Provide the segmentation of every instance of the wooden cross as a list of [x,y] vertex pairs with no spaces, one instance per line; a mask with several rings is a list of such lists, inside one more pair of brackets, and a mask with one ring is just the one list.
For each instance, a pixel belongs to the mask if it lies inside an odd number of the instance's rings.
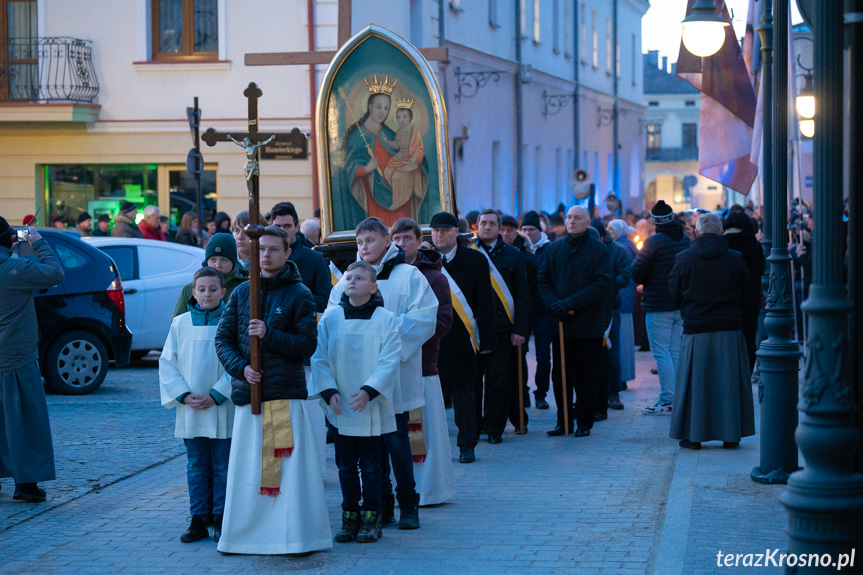
[[[264,226],[259,225],[259,148],[270,141],[289,141],[298,146],[305,142],[307,136],[296,127],[289,133],[259,133],[258,100],[262,95],[260,88],[253,82],[242,92],[248,101],[248,132],[220,132],[210,127],[200,138],[209,146],[215,146],[219,142],[230,142],[245,148],[247,160],[245,168],[249,198],[249,223],[244,229],[250,239],[250,319],[261,319],[260,300],[260,266],[259,239]],[[250,345],[251,349],[250,366],[256,371],[261,372],[261,357],[260,338],[252,335]],[[251,385],[251,412],[255,415],[261,414],[261,384]]]

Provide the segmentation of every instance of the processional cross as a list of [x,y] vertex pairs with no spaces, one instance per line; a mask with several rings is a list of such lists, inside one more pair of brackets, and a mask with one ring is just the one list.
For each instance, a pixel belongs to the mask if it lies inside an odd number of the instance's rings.
[[[210,127],[200,138],[209,146],[215,146],[219,142],[231,142],[244,148],[246,153],[245,173],[247,182],[249,203],[249,223],[244,229],[250,240],[250,319],[261,319],[260,300],[260,265],[259,242],[263,228],[259,221],[260,208],[259,203],[259,148],[272,141],[288,141],[297,146],[302,146],[306,139],[306,134],[297,128],[288,133],[259,133],[258,110],[258,100],[262,95],[260,88],[253,82],[242,92],[248,101],[248,132],[220,132]],[[252,335],[250,345],[251,349],[250,366],[256,371],[261,372],[261,357],[260,338]],[[251,412],[255,415],[261,414],[261,384],[251,385]]]

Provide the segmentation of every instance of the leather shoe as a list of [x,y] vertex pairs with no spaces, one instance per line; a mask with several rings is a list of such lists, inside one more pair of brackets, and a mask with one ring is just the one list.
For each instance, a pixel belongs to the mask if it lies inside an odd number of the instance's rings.
[[541,409],[545,410],[549,409],[549,405],[547,401],[543,398],[536,398],[535,401],[535,406],[537,409]]
[[735,442],[723,442],[723,448],[728,449],[733,449],[738,447],[739,445],[739,441]]
[[589,429],[582,427],[578,427],[574,435],[576,437],[585,437],[590,436],[590,429]]
[[517,427],[515,429],[514,433],[517,435],[526,435],[528,432],[528,428],[525,424],[523,430]]
[[547,431],[547,435],[551,437],[555,437],[564,436],[564,428],[560,426],[556,426],[554,429]]
[[459,463],[471,463],[475,461],[475,457],[474,448],[464,447],[460,448]]
[[491,434],[489,434],[488,441],[489,444],[498,444],[502,443],[502,439],[501,435]]
[[701,450],[701,442],[696,442],[690,441],[686,439],[681,439],[679,442],[679,446],[683,448],[695,450]]
[[607,414],[605,414],[597,412],[595,415],[595,422],[603,421],[608,419],[608,418]]
[[13,495],[13,500],[23,501],[30,503],[41,503],[46,501],[46,494],[45,490],[38,487],[36,483],[24,484],[16,485]]

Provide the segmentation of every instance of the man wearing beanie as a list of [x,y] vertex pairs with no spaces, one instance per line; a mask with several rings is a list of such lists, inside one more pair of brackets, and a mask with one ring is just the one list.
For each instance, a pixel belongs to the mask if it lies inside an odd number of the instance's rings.
[[131,202],[125,201],[120,205],[120,210],[114,218],[114,228],[111,233],[112,237],[143,238],[143,234],[139,229],[135,221],[137,213],[137,207]]
[[[202,266],[208,266],[218,270],[224,276],[225,294],[222,299],[226,304],[233,290],[248,279],[248,274],[242,270],[238,268],[237,250],[233,235],[218,233],[209,238],[205,251],[205,256]],[[190,282],[182,290],[175,307],[173,315],[175,317],[189,311],[189,306],[194,307],[193,294],[194,282]]]
[[669,290],[669,277],[678,254],[689,247],[689,239],[684,233],[684,226],[676,219],[672,207],[660,199],[651,210],[651,217],[656,227],[656,233],[646,239],[632,266],[632,279],[643,286],[643,305],[647,333],[651,351],[656,361],[660,384],[660,396],[655,404],[641,410],[645,415],[671,415],[679,348],[683,332],[683,325],[680,312],[672,300]]
[[64,271],[55,253],[34,227],[29,228],[29,242],[38,258],[22,257],[12,258],[12,249],[17,243],[17,232],[0,216],[0,327],[0,422],[0,477],[12,477],[16,483],[13,499],[33,503],[45,502],[46,492],[38,486],[38,482],[55,479],[54,455],[46,401],[38,361],[38,332],[33,292],[59,284],[64,279]]
[[[536,360],[535,390],[535,406],[539,409],[548,409],[549,405],[545,398],[549,390],[551,367],[552,316],[542,301],[540,296],[532,305],[530,317],[530,328],[533,335]],[[541,270],[545,262],[547,250],[551,243],[546,233],[541,231],[541,225],[538,213],[534,211],[528,211],[523,215],[521,227],[522,232],[526,234],[531,243],[536,263],[537,270]]]
[[92,217],[88,212],[83,212],[78,216],[77,221],[77,225],[76,229],[81,235],[81,237],[90,237],[92,230]]

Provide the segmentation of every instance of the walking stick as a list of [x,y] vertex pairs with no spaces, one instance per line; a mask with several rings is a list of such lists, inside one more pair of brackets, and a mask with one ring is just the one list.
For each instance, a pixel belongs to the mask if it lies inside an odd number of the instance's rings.
[[562,393],[563,417],[565,436],[569,436],[569,421],[568,416],[569,408],[567,394],[567,383],[565,359],[564,340],[564,331],[562,322],[559,321],[559,341],[561,368],[561,381]]
[[522,353],[522,345],[518,344],[518,392],[519,414],[520,434],[525,435],[524,414],[524,404],[523,389],[524,385],[522,367],[523,356]]

